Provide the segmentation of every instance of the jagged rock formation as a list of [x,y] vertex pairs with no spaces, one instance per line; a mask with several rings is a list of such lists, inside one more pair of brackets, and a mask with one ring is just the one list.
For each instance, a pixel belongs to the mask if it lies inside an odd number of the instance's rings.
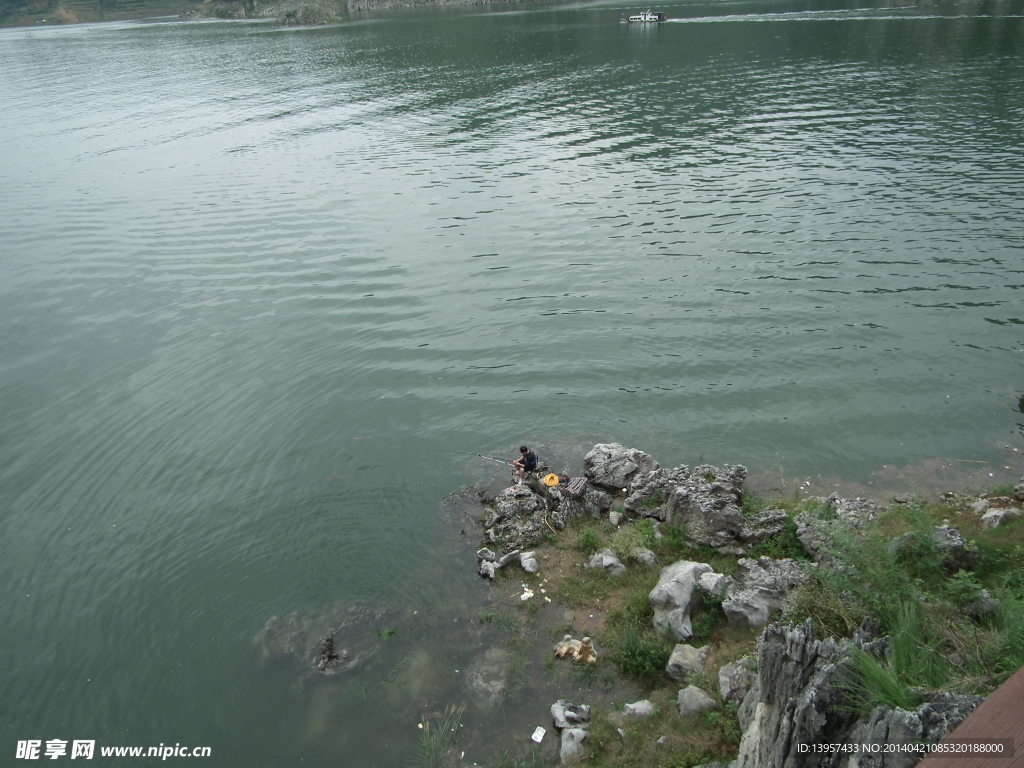
[[793,590],[807,582],[811,576],[807,563],[789,559],[775,560],[765,557],[756,560],[745,558],[738,560],[742,572],[734,583],[729,586],[726,599],[722,606],[730,624],[755,627],[767,625],[773,612],[783,608]]
[[[847,765],[875,768],[909,768],[918,758],[900,752],[862,754],[852,763],[849,752],[816,753],[803,751],[800,745],[880,743],[902,744],[918,740],[936,742],[969,715],[982,699],[976,696],[938,694],[914,711],[878,706],[866,717],[857,717],[845,685],[853,673],[849,648],[830,639],[815,640],[809,621],[800,626],[770,625],[758,642],[758,673],[738,713],[744,732],[734,768],[836,768]],[[879,642],[859,631],[852,642],[866,649],[878,649]]]
[[799,514],[795,519],[797,527],[797,537],[807,552],[816,563],[830,565],[835,561],[829,551],[829,543],[838,535],[861,534],[867,524],[875,520],[882,510],[871,501],[859,498],[851,500],[840,498],[836,493],[825,499],[821,510]]
[[608,444],[597,444],[584,458],[585,473],[592,484],[609,489],[613,492],[626,491],[635,477],[659,469],[659,465],[651,456],[637,449],[626,448],[616,442]]
[[572,520],[580,516],[597,517],[605,514],[613,502],[613,497],[597,488],[589,487],[578,497],[565,496],[558,487],[548,488],[538,481],[504,489],[494,500],[484,519],[485,534],[488,541],[509,550],[526,548],[543,540],[552,531],[562,530]]

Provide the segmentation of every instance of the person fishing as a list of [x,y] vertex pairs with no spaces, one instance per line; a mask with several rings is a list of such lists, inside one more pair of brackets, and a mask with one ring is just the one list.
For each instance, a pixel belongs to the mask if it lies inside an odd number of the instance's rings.
[[519,475],[520,481],[529,473],[537,469],[538,463],[538,458],[535,452],[529,449],[526,445],[522,445],[519,450],[522,457],[513,462],[513,466],[517,469]]

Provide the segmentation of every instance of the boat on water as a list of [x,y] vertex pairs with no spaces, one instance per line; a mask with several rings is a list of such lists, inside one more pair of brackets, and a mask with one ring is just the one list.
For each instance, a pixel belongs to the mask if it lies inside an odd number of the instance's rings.
[[638,14],[629,16],[626,22],[633,23],[657,23],[667,21],[667,14],[663,13],[656,13],[649,10]]

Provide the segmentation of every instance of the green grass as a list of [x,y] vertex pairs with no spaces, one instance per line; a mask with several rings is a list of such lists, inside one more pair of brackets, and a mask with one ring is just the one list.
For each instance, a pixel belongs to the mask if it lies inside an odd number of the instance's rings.
[[727,622],[727,618],[722,607],[723,600],[716,597],[697,584],[694,590],[694,599],[691,605],[691,618],[692,636],[689,643],[696,647],[709,643],[715,630]]
[[770,537],[764,541],[749,548],[747,554],[749,558],[769,557],[773,559],[783,559],[788,558],[798,560],[812,560],[797,536],[797,526],[791,513],[787,513],[787,520],[784,528],[781,532]]
[[580,533],[577,546],[582,552],[588,556],[594,555],[597,551],[603,548],[603,541],[599,532],[593,528],[587,528]]
[[622,527],[613,534],[609,547],[623,560],[634,557],[641,548],[652,549],[656,543],[652,521],[645,519]]
[[449,753],[454,748],[460,726],[464,707],[449,706],[443,715],[435,719],[424,721],[418,752],[413,763],[417,768],[443,768],[452,764]]

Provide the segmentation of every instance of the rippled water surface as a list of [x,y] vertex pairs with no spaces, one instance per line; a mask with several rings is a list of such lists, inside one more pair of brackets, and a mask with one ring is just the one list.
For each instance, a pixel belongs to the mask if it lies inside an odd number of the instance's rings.
[[[402,765],[415,751],[418,719],[464,697],[454,668],[471,645],[460,622],[491,599],[472,573],[471,543],[439,524],[441,499],[457,487],[488,477],[495,465],[443,451],[509,455],[525,440],[571,468],[597,439],[643,447],[664,464],[741,462],[757,472],[865,483],[876,469],[954,459],[998,479],[1021,475],[1024,379],[1024,4],[1008,2],[907,5],[767,2],[667,5],[672,22],[647,28],[617,23],[624,7],[605,5],[483,7],[382,12],[323,29],[283,29],[259,23],[143,23],[0,30],[0,407],[0,575],[4,589],[0,669],[2,753],[23,739],[95,739],[102,744],[211,744],[214,765]],[[377,661],[377,672],[326,685],[259,661],[251,640],[270,617],[364,600],[395,610],[406,645]],[[519,741],[546,718],[546,701],[512,703]],[[500,714],[477,716],[494,730],[509,719]]]

